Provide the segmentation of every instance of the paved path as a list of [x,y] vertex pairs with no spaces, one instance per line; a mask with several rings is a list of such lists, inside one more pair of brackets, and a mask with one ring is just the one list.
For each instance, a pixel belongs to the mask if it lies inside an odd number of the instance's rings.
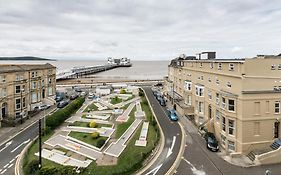
[[149,122],[144,122],[141,130],[140,136],[138,140],[136,140],[135,145],[138,146],[143,146],[145,147],[147,143],[147,135],[149,126]]
[[46,144],[53,147],[58,146],[59,146],[66,149],[84,156],[94,160],[101,158],[102,154],[102,153],[93,149],[87,147],[81,144],[73,142],[74,141],[67,140],[67,137],[61,135],[57,135],[53,137],[52,137],[48,140],[44,142]]
[[111,144],[104,152],[104,153],[115,157],[119,157],[120,155],[126,147],[125,143],[126,143],[135,131],[139,125],[142,121],[141,119],[136,119],[124,133],[116,142],[111,143]]
[[120,108],[126,106],[126,105],[136,101],[140,99],[140,97],[136,97],[132,99],[127,101],[116,104],[116,106]]
[[[88,166],[92,161],[93,160],[80,161],[82,160],[75,159],[71,157],[58,153],[54,151],[46,150],[48,149],[43,149],[42,152],[42,157],[49,160],[65,166],[85,167],[89,167]],[[39,156],[39,152],[38,152],[34,154],[37,156]]]
[[81,116],[79,115],[75,115],[71,117],[66,120],[66,122],[71,123],[73,123],[77,121],[84,122],[88,122],[95,121],[96,123],[107,124],[112,124],[111,122],[104,120],[93,119],[85,118],[81,118]]
[[112,135],[115,130],[115,129],[109,127],[93,128],[86,127],[70,126],[66,126],[68,127],[63,127],[62,130],[65,131],[70,131],[68,132],[72,131],[76,132],[89,133],[97,132],[101,135],[99,136],[110,137]]
[[109,120],[107,119],[111,116],[107,114],[105,115],[98,115],[88,114],[87,113],[86,118],[96,119],[105,120]]
[[135,102],[133,102],[133,104],[132,102],[126,110],[125,110],[123,114],[117,117],[116,121],[119,122],[127,122],[129,118],[129,115],[134,107],[135,107]]

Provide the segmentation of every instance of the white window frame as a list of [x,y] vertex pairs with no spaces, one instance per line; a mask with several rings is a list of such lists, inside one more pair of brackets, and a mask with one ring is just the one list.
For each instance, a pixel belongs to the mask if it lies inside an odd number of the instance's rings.
[[[230,140],[226,141],[228,142],[228,150],[231,151],[235,151],[235,142]],[[234,143],[232,144],[229,143]]]
[[219,105],[220,103],[220,97],[219,93],[216,93],[216,104]]
[[204,114],[204,102],[199,101],[198,104],[198,113],[203,114]]
[[274,64],[271,65],[271,70],[275,70],[276,69],[276,65]]
[[221,124],[222,130],[222,131],[226,132],[226,120],[225,116],[221,116],[222,120]]
[[186,85],[185,89],[188,91],[191,91],[192,89],[192,82],[186,81],[185,80],[185,85]]
[[281,64],[278,65],[278,70],[281,70]]
[[226,107],[226,99],[227,98],[223,97],[221,99],[221,106],[224,110]]
[[32,89],[36,89],[37,87],[37,82],[32,82]]
[[[15,101],[15,110],[17,110],[21,109],[21,99],[20,98],[16,98]],[[17,103],[17,100],[19,100],[19,103]]]
[[[21,92],[21,86],[20,85],[16,85],[15,88],[15,93],[18,94]],[[19,87],[19,89],[16,88]]]
[[[280,101],[275,101],[274,106],[274,113],[276,114],[280,114]],[[279,106],[276,106],[277,105]]]
[[226,144],[226,138],[222,133],[221,136],[221,141],[223,146],[227,145]]
[[216,122],[219,123],[220,122],[221,114],[219,110],[216,110],[216,115],[215,113],[216,117]]
[[228,120],[228,134],[234,136],[235,134],[235,120],[229,119]]
[[196,87],[195,91],[196,89],[196,95],[202,97],[204,97],[204,87],[202,86],[194,86]]
[[[235,107],[236,109],[235,104],[236,104],[234,99],[228,99],[228,106],[228,111],[233,112],[235,112]],[[229,102],[232,101],[235,103],[233,105],[229,105],[231,104]],[[233,110],[230,110],[230,106],[234,106],[233,107]]]
[[208,91],[209,100],[212,100],[212,92],[213,91],[209,90]]

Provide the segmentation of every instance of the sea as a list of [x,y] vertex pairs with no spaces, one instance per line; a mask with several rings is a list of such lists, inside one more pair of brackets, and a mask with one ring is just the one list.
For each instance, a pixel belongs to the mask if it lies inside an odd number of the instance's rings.
[[[168,72],[168,65],[171,61],[135,61],[131,60],[132,66],[130,67],[122,67],[109,70],[103,72],[97,73],[93,75],[95,78],[102,79],[116,79],[141,80],[158,80],[163,79],[164,76],[167,76]],[[78,60],[63,60],[51,61],[47,60],[41,61],[14,61],[7,60],[3,61],[0,61],[0,64],[40,64],[49,63],[57,67],[57,71],[59,72],[63,71],[67,71],[74,67],[90,66],[94,66],[107,64],[107,61],[100,61]]]

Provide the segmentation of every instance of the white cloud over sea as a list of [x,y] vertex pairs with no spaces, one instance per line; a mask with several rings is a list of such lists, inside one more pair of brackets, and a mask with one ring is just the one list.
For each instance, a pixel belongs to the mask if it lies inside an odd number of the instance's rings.
[[252,57],[258,54],[281,54],[281,5],[280,0],[196,0],[91,0],[0,0],[0,56],[17,56],[30,55],[51,58],[78,59],[88,59],[112,57],[128,57],[133,59],[154,60],[168,60],[182,53],[190,55],[203,51],[217,51],[218,57],[223,58]]

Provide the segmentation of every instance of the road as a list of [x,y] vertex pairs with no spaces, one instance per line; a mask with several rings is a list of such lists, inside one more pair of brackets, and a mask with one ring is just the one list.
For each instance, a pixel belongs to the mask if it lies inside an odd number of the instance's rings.
[[142,174],[149,175],[163,175],[167,173],[172,165],[174,164],[179,152],[181,144],[182,133],[179,124],[176,122],[172,122],[168,117],[166,109],[159,105],[158,101],[155,98],[150,87],[143,87],[144,90],[157,118],[162,129],[164,134],[164,147],[162,152],[160,155],[152,165]]
[[264,175],[266,170],[270,170],[272,173],[272,175],[280,175],[281,169],[280,164],[269,165],[252,167],[248,168],[239,167],[231,164],[225,161],[216,153],[210,151],[206,149],[206,144],[203,138],[198,134],[197,129],[187,118],[181,118],[180,121],[183,125],[185,129],[186,135],[186,144],[184,154],[182,158],[179,166],[177,169],[175,174],[180,175],[238,175],[236,174],[243,175]]
[[[27,127],[9,140],[4,143],[0,146],[0,175],[15,175],[15,170],[14,172],[16,160],[19,155],[26,145],[35,138],[38,134],[39,129],[38,128],[39,126],[37,121]],[[53,111],[54,109],[55,108],[51,108],[46,111],[46,115]],[[42,121],[42,126],[43,124],[43,119]]]

